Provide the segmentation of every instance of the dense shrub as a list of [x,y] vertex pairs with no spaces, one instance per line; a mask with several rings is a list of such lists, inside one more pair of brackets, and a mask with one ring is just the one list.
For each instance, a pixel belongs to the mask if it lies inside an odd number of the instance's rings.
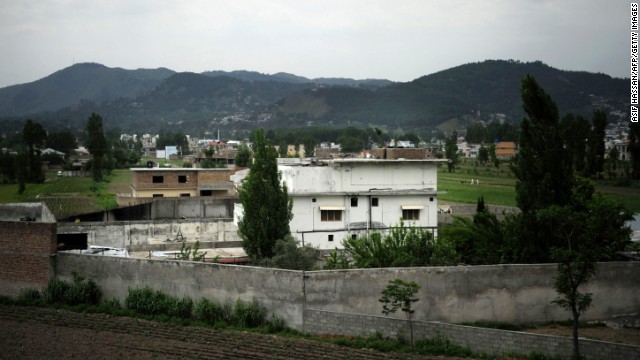
[[268,321],[268,329],[269,333],[276,333],[281,332],[285,330],[285,324],[284,320],[281,316],[273,314],[272,315]]
[[42,295],[39,290],[35,289],[24,289],[19,295],[16,299],[16,303],[22,305],[34,305],[44,302]]
[[43,296],[47,304],[64,304],[65,295],[70,287],[68,283],[64,281],[56,279],[50,279],[47,286],[43,291]]
[[160,291],[154,290],[148,287],[140,289],[139,288],[133,289],[130,288],[127,296],[125,300],[125,307],[130,310],[145,315],[155,316],[162,315],[184,319],[190,318],[192,314],[193,304],[192,300],[188,298],[178,299],[165,294]]
[[260,306],[255,298],[248,304],[238,299],[235,306],[234,313],[234,323],[239,326],[250,327],[257,327],[262,325],[265,323],[266,311],[264,307]]
[[[42,292],[42,297],[47,304],[53,304],[73,306],[80,305],[97,305],[102,295],[102,291],[92,279],[86,279],[73,272],[73,283],[69,283],[65,281],[57,279],[51,279],[46,287]],[[21,296],[22,300],[27,301],[30,296],[34,301],[37,290],[30,290],[29,293],[26,293]]]
[[228,304],[220,305],[213,302],[205,298],[203,298],[196,304],[194,312],[195,318],[204,322],[211,324],[215,324],[221,322],[230,323],[232,319],[232,307]]

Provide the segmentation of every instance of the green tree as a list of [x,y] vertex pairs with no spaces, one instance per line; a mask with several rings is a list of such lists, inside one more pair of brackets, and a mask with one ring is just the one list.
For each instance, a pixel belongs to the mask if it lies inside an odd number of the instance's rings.
[[304,145],[304,156],[308,158],[310,157],[314,157],[315,155],[315,150],[316,142],[314,138],[310,136],[305,136],[303,143]]
[[358,137],[349,135],[341,135],[337,140],[340,145],[341,152],[346,153],[354,153],[359,152],[364,149],[365,145],[365,141]]
[[389,267],[401,267],[422,266],[433,265],[436,261],[438,265],[449,265],[457,263],[457,259],[446,242],[436,241],[431,233],[421,228],[410,226],[406,227],[402,221],[398,226],[393,227],[385,234],[374,232],[364,236],[355,238],[347,238],[343,241],[344,251],[353,261],[356,268]]
[[17,174],[17,156],[13,155],[8,152],[4,152],[0,150],[0,179],[2,183],[15,183]]
[[606,248],[611,245],[594,236],[594,221],[599,222],[594,216],[601,216],[600,211],[589,212],[585,211],[576,211],[576,206],[588,206],[593,209],[593,205],[589,206],[591,199],[579,199],[580,204],[575,204],[571,206],[562,206],[554,205],[539,211],[537,215],[541,223],[550,228],[551,235],[555,238],[554,245],[551,251],[551,258],[558,263],[558,269],[554,281],[554,286],[558,295],[552,302],[571,312],[573,321],[573,359],[579,359],[578,329],[580,316],[588,309],[592,300],[592,293],[583,293],[578,289],[588,282],[592,276],[596,274],[596,262],[602,258],[602,254],[611,251]]
[[453,243],[455,247],[455,252],[458,258],[462,263],[471,265],[494,264],[503,263],[506,259],[502,256],[505,252],[506,240],[506,234],[503,223],[497,219],[496,215],[491,213],[483,207],[470,218],[455,216],[452,225],[443,228],[439,241],[449,241]]
[[628,134],[629,143],[628,150],[630,154],[631,166],[631,177],[634,179],[640,179],[640,123],[630,123],[629,128],[629,136]]
[[593,128],[588,139],[589,148],[588,153],[589,165],[590,173],[586,175],[597,175],[599,178],[604,170],[605,140],[605,129],[608,122],[606,113],[602,110],[596,110],[593,115],[592,122]]
[[558,262],[558,269],[557,274],[554,279],[554,287],[558,295],[552,302],[566,310],[571,311],[573,322],[572,326],[573,348],[573,359],[581,359],[579,348],[579,317],[590,307],[592,300],[592,294],[579,292],[579,287],[587,283],[596,272],[596,262],[589,258],[568,249],[554,251],[554,256]]
[[455,166],[459,163],[459,157],[457,143],[457,131],[454,130],[451,135],[451,136],[446,139],[445,144],[445,156],[448,160],[447,167],[448,165],[448,172],[452,172],[455,170]]
[[414,343],[412,321],[412,315],[416,311],[412,309],[412,304],[420,300],[416,296],[421,286],[413,281],[403,281],[402,279],[396,278],[397,279],[390,280],[386,288],[382,292],[382,296],[379,300],[383,305],[382,313],[388,315],[396,312],[399,308],[404,312],[408,320],[410,328],[410,334],[411,344],[413,347]]
[[56,132],[50,132],[47,139],[47,146],[51,148],[64,153],[68,156],[71,152],[77,148],[78,144],[75,136],[71,132],[67,130]]
[[574,173],[568,163],[562,133],[559,128],[559,118],[557,106],[546,92],[540,87],[532,76],[528,75],[522,81],[521,95],[523,102],[523,107],[527,115],[521,122],[520,139],[520,147],[517,164],[511,168],[517,177],[516,186],[516,198],[518,206],[525,214],[554,204],[563,205],[569,202]]
[[489,153],[487,148],[482,145],[481,145],[478,152],[478,162],[483,165],[489,160]]
[[281,140],[278,147],[278,153],[279,157],[284,158],[288,157],[288,143],[285,141],[287,140]]
[[586,176],[590,176],[590,171],[593,167],[588,166],[587,159],[587,146],[590,138],[592,138],[591,124],[584,118],[580,116],[575,117],[571,114],[567,114],[561,121],[560,126],[566,146],[566,150],[568,153],[568,159],[577,173]]
[[26,167],[26,175],[25,180],[32,183],[40,183],[44,182],[44,174],[42,170],[42,164],[41,151],[45,144],[46,143],[47,135],[45,131],[40,124],[29,119],[26,122],[23,128],[23,139],[27,147],[26,163],[22,165]]
[[323,269],[327,270],[336,269],[347,269],[350,267],[348,258],[345,254],[345,252],[336,248],[329,254],[325,261]]
[[314,269],[320,257],[320,250],[309,245],[299,246],[299,242],[290,235],[285,235],[284,239],[278,239],[275,244],[274,255],[271,259],[270,263],[274,266],[278,268],[296,270],[304,270],[308,271]]
[[235,157],[235,162],[236,166],[241,167],[249,167],[251,163],[252,156],[251,151],[247,145],[243,143],[239,147]]
[[239,191],[239,197],[244,209],[244,213],[238,224],[238,233],[242,240],[243,248],[252,259],[259,262],[274,255],[276,241],[290,234],[289,223],[293,217],[292,210],[292,201],[289,197],[287,187],[281,180],[281,174],[277,168],[277,153],[270,143],[265,141],[263,129],[259,129],[254,132],[254,162],[248,175],[245,179]]
[[107,142],[104,134],[101,115],[92,113],[88,120],[86,129],[88,136],[87,148],[93,156],[91,167],[92,174],[94,181],[101,181],[103,178],[104,163],[105,157],[108,153]]

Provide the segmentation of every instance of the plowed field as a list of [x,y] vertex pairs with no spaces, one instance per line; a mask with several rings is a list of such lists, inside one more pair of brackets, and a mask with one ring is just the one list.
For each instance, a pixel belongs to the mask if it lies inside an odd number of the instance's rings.
[[85,314],[53,309],[0,305],[0,359],[187,359],[391,359],[445,359],[441,357],[431,357],[393,353],[386,353],[365,349],[355,349],[311,340],[295,339],[230,330],[223,330],[195,327],[183,327],[175,325],[101,314]]

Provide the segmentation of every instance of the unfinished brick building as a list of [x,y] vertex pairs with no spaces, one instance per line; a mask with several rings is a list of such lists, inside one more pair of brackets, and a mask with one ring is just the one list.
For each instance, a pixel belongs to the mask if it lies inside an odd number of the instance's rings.
[[209,169],[195,168],[131,168],[134,173],[132,188],[132,197],[144,198],[157,197],[194,197],[201,196],[205,197],[218,196],[231,196],[235,195],[232,181],[230,181],[230,177],[235,171],[235,169],[216,168]]

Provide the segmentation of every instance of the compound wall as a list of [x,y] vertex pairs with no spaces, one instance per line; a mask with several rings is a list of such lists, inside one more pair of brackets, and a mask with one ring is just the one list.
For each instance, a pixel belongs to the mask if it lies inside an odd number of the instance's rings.
[[232,219],[183,219],[179,220],[140,221],[102,222],[66,223],[58,223],[58,235],[71,234],[87,234],[87,245],[93,245],[122,248],[131,246],[146,245],[153,239],[158,241],[175,240],[179,233],[189,242],[199,241],[204,242],[240,241],[237,235],[237,227],[233,224]]
[[[123,300],[129,287],[148,286],[178,297],[188,296],[195,300],[205,297],[221,301],[250,300],[253,296],[271,311],[282,315],[290,326],[301,330],[304,319],[302,309],[307,308],[332,312],[371,315],[381,315],[380,295],[389,280],[396,278],[415,281],[422,286],[415,304],[414,320],[456,323],[480,321],[518,323],[544,322],[556,320],[566,320],[570,315],[551,302],[556,296],[552,283],[556,268],[554,264],[462,267],[434,267],[304,272],[240,266],[161,260],[148,260],[59,253],[56,260],[57,276],[70,279],[73,270],[95,279],[102,288],[107,298],[115,296]],[[599,273],[583,291],[593,292],[593,305],[580,319],[595,320],[640,313],[640,289],[640,262],[599,263]],[[395,318],[402,319],[404,314],[397,314]]]

